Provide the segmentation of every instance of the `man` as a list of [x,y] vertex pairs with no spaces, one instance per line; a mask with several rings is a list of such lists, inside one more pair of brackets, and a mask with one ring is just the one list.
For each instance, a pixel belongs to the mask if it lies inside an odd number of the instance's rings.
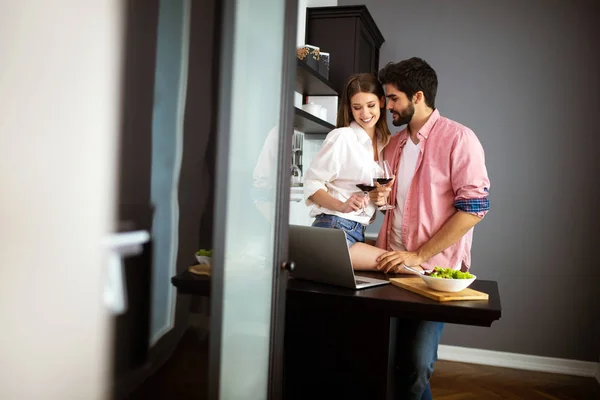
[[[406,272],[405,265],[418,269],[432,270],[435,266],[466,270],[470,267],[473,228],[489,210],[488,192],[490,185],[485,164],[483,148],[474,133],[465,126],[441,116],[435,105],[437,86],[437,75],[431,66],[420,58],[412,58],[395,64],[390,63],[379,72],[379,79],[385,87],[388,110],[392,113],[394,126],[406,125],[406,128],[393,137],[384,151],[384,157],[390,164],[396,178],[389,193],[389,202],[396,207],[387,212],[377,240],[377,246],[388,251],[377,258],[378,269],[388,272]],[[396,365],[397,371],[397,398],[405,400],[428,400],[432,398],[429,382],[437,356],[437,349],[443,327],[441,322],[409,320],[398,320]],[[382,193],[390,189],[381,188]]]

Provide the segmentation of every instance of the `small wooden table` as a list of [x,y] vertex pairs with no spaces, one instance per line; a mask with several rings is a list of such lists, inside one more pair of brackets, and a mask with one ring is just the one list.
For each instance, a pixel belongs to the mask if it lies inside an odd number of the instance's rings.
[[[395,328],[405,319],[429,320],[450,323],[488,327],[501,317],[501,305],[497,282],[477,279],[470,287],[489,294],[489,300],[438,302],[390,284],[362,290],[354,290],[294,279],[289,279],[286,300],[286,318],[284,360],[284,391],[286,400],[327,398],[332,399],[393,399],[393,355],[395,351]],[[171,279],[181,294],[210,295],[210,278],[185,272]],[[405,276],[360,272],[361,275],[384,279]]]

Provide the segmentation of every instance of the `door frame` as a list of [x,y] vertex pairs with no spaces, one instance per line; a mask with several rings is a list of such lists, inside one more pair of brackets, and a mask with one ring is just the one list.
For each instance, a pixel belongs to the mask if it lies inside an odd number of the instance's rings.
[[[298,0],[285,0],[282,76],[280,99],[279,134],[277,176],[277,193],[275,199],[275,221],[273,253],[269,359],[267,394],[268,400],[280,400],[283,396],[283,363],[286,296],[288,272],[282,268],[287,261],[290,187],[289,168],[291,164],[291,151],[294,115],[294,101],[296,66],[295,50],[296,46]],[[218,99],[217,114],[215,120],[215,130],[220,133],[229,132],[231,127],[229,115],[218,110],[228,110],[232,88],[232,80],[221,80],[220,76],[233,76],[234,31],[230,28],[235,26],[236,0],[223,0],[217,12],[217,31],[215,37],[215,47],[218,57],[214,57],[214,78],[216,82],[214,96]],[[220,398],[221,347],[222,343],[224,269],[215,267],[211,273],[211,315],[209,347],[208,399],[215,400]],[[218,171],[228,171],[228,152],[230,139],[229,135],[219,135],[217,150],[216,167]],[[227,185],[215,185],[215,199],[228,199]],[[225,229],[216,228],[213,234],[213,244],[225,243]],[[226,207],[216,206],[214,216],[214,221],[226,221]],[[224,265],[225,259],[224,252],[216,251],[213,256],[213,265]]]
[[[229,98],[232,92],[232,80],[220,80],[221,75],[232,76],[233,66],[234,30],[224,28],[234,26],[235,20],[235,0],[223,0],[217,3],[215,13],[215,36],[213,64],[213,80],[219,84],[214,85],[212,94],[214,98],[218,99],[212,129],[216,132],[228,132],[231,128],[230,120],[226,113],[218,112],[229,107]],[[210,315],[209,338],[208,366],[208,400],[219,400],[220,390],[221,352],[223,316],[224,268],[213,268],[211,272],[210,287]],[[217,138],[215,169],[215,184],[214,193],[215,205],[213,221],[224,221],[226,217],[226,208],[217,206],[217,198],[227,199],[228,195],[228,187],[217,183],[216,171],[228,171],[228,152],[230,141],[229,135],[224,135]],[[213,250],[217,247],[219,243],[225,243],[225,229],[218,229],[216,222],[213,226]],[[215,251],[212,256],[212,264],[223,266],[225,261],[224,252]]]
[[292,135],[294,131],[294,104],[296,69],[296,49],[298,0],[286,0],[285,5],[283,52],[281,98],[279,153],[277,176],[277,185],[279,189],[276,196],[275,219],[279,221],[274,232],[274,257],[271,314],[271,333],[269,363],[269,375],[268,400],[280,400],[283,395],[284,365],[284,344],[286,297],[288,272],[284,267],[288,261],[288,234],[290,203],[290,166],[292,162]]

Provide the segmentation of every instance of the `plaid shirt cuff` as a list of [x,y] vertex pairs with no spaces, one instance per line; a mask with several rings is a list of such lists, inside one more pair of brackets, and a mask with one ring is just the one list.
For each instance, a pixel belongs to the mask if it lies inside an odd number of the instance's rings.
[[458,210],[479,215],[487,213],[490,207],[490,203],[488,198],[484,197],[485,198],[465,199],[459,199],[454,202],[454,207]]

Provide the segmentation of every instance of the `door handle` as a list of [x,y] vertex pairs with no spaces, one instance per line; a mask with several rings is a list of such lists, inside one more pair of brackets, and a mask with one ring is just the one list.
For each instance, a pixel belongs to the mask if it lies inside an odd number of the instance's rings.
[[107,280],[105,284],[103,297],[105,304],[111,312],[116,315],[123,314],[127,309],[127,298],[126,287],[123,268],[123,263],[122,259],[127,256],[139,254],[143,251],[143,244],[149,241],[151,235],[146,231],[132,231],[134,232],[115,233],[106,237],[103,244],[107,252],[108,269]]
[[293,261],[287,261],[282,263],[281,268],[290,272],[294,270],[295,266],[295,262]]

